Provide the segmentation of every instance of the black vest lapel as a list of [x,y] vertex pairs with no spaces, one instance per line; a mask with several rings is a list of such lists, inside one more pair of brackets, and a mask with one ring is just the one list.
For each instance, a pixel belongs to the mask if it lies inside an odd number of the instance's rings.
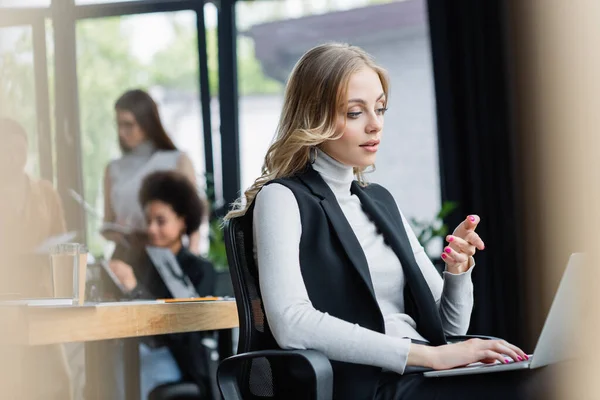
[[418,330],[431,344],[438,345],[445,344],[446,341],[438,309],[430,290],[414,257],[409,240],[401,220],[396,224],[391,223],[393,215],[383,203],[373,199],[356,181],[352,183],[351,191],[359,197],[364,210],[372,219],[384,236],[386,242],[398,257],[402,265],[407,285],[404,292],[409,291],[405,305],[406,311],[416,321]]
[[321,199],[320,203],[336,233],[351,263],[367,286],[374,300],[376,299],[370,274],[367,259],[357,238],[349,223],[344,215],[334,194],[318,173],[311,166],[304,174],[300,175],[300,179],[308,186],[313,193]]

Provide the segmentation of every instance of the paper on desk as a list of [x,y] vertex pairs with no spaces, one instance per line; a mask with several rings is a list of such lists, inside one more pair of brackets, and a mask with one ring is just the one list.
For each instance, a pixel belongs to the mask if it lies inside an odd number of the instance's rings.
[[53,236],[48,238],[37,247],[34,251],[35,254],[49,254],[53,247],[59,244],[68,243],[72,242],[77,235],[77,231],[71,231],[66,233]]
[[26,299],[12,300],[0,301],[0,305],[16,305],[39,306],[73,306],[73,300],[68,298],[42,298],[40,299]]

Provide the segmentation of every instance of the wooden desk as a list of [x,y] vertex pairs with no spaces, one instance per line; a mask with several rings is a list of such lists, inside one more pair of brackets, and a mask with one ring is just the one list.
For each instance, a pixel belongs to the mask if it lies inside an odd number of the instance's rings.
[[141,301],[87,304],[83,306],[19,306],[21,313],[17,316],[21,334],[15,339],[21,344],[34,345],[55,344],[104,340],[196,331],[218,330],[238,327],[238,319],[235,301],[221,301],[168,303],[147,302]]
[[[125,367],[126,398],[139,400],[139,359],[137,338],[145,336],[188,332],[230,329],[239,326],[235,300],[220,301],[168,303],[150,301],[140,301],[105,303],[90,303],[83,306],[2,306],[0,311],[3,316],[14,322],[10,330],[3,333],[10,336],[9,342],[26,346],[31,346],[80,342],[85,342],[86,386],[86,399],[107,399],[106,377],[108,365],[105,360],[104,341],[114,339],[125,339]],[[224,334],[225,340],[231,341],[231,334]]]

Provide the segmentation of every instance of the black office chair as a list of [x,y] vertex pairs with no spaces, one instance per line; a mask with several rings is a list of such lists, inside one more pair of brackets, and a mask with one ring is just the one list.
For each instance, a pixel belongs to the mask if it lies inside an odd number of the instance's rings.
[[[268,330],[258,283],[251,236],[252,226],[246,226],[246,218],[235,218],[226,222],[224,235],[228,260],[238,311],[240,330],[238,354],[222,361],[218,368],[217,379],[221,393],[225,400],[254,399],[305,399],[328,400],[332,399],[333,375],[330,362],[324,354],[313,350],[280,350]],[[474,338],[486,339],[496,339],[495,337],[479,335],[447,336],[449,343],[462,341]],[[418,367],[407,367],[404,374],[425,372],[428,368]]]
[[147,400],[190,400],[209,399],[208,394],[195,383],[191,382],[174,382],[161,385],[154,388],[149,394]]
[[236,218],[226,222],[224,232],[228,261],[238,310],[240,334],[238,346],[238,354],[222,361],[218,368],[217,379],[221,393],[225,400],[252,399],[303,399],[328,400],[332,399],[333,375],[331,365],[327,357],[321,353],[313,350],[280,350],[268,330],[257,278],[257,270],[254,260],[251,236],[251,226],[245,226],[246,218]]

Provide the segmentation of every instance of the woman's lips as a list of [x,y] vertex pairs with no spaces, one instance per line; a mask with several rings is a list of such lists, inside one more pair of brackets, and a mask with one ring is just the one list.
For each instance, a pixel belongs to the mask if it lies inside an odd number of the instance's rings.
[[378,140],[373,140],[359,146],[369,152],[375,152],[379,149],[378,148],[380,141]]

